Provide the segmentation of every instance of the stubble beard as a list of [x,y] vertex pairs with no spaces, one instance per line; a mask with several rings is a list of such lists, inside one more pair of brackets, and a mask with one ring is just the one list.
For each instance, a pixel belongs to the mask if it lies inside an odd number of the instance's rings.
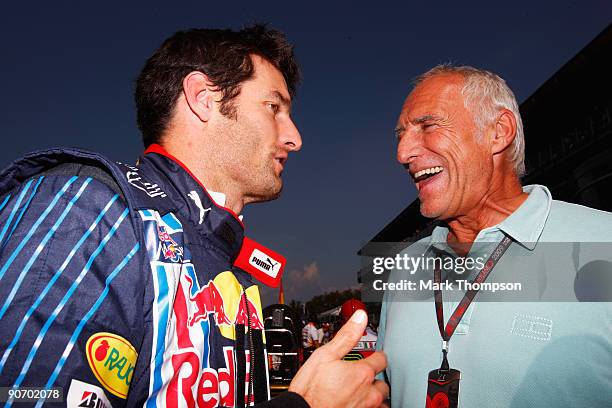
[[280,197],[283,186],[282,180],[280,176],[276,176],[274,168],[270,168],[270,166],[262,166],[262,168],[258,169],[257,174],[251,174],[250,180],[246,183],[249,187],[245,195],[246,197],[250,197],[251,202],[267,202],[275,200]]
[[[228,120],[223,130],[224,136],[228,142],[225,150],[220,154],[219,159],[225,163],[226,171],[237,186],[242,192],[245,203],[267,202],[279,198],[283,187],[282,179],[276,173],[274,156],[276,152],[268,152],[262,157],[261,152],[262,146],[257,143],[259,137],[248,137],[248,135],[258,135],[259,129],[249,123],[239,122],[240,116],[239,109],[236,118]],[[254,159],[259,161],[253,163]]]

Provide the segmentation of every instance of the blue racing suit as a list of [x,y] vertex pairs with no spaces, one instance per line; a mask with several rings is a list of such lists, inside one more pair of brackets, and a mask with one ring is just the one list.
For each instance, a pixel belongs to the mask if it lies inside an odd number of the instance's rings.
[[[86,407],[121,406],[211,406],[243,406],[269,400],[267,366],[259,292],[250,274],[234,265],[245,239],[242,222],[230,211],[216,204],[189,170],[157,145],[151,146],[135,166],[113,162],[97,154],[73,149],[54,149],[33,153],[15,162],[0,175],[0,386],[21,389],[25,387],[60,388],[62,401],[48,397],[31,404]],[[308,406],[298,394],[288,393],[264,405],[275,406]]]

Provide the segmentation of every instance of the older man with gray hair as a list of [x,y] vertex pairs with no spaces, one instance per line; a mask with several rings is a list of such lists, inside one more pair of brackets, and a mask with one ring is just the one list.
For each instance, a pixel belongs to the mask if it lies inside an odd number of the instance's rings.
[[[455,259],[482,258],[481,269],[475,268],[461,277],[457,271],[442,271],[440,266],[418,271],[392,270],[389,281],[400,281],[418,277],[434,282],[419,303],[387,287],[382,308],[378,347],[386,352],[389,360],[386,376],[391,386],[392,407],[443,407],[612,406],[612,304],[608,292],[604,298],[583,298],[578,278],[579,272],[594,264],[603,265],[610,276],[610,251],[589,252],[578,243],[611,242],[612,214],[554,200],[546,187],[540,185],[522,186],[519,178],[525,173],[523,128],[515,96],[503,79],[493,73],[476,68],[440,65],[418,77],[404,104],[396,127],[398,160],[408,171],[418,189],[421,214],[438,222],[432,234],[407,249],[408,254],[417,246],[419,254],[440,254]],[[475,283],[513,281],[523,283],[522,293],[516,297],[478,290],[477,285],[452,287],[460,279],[469,284]],[[547,243],[559,243],[565,249],[553,257]]]

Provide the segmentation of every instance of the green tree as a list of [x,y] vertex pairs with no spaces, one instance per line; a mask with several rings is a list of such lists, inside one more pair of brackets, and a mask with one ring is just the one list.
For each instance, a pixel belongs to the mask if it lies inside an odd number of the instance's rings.
[[309,301],[306,304],[307,313],[318,314],[341,305],[347,300],[352,299],[361,299],[361,292],[357,289],[345,289],[347,290],[328,292],[314,297]]

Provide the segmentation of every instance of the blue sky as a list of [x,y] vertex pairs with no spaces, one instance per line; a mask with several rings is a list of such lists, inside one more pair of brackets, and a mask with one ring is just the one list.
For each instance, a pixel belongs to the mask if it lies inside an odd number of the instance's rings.
[[[294,117],[304,140],[303,150],[289,159],[284,174],[285,187],[283,195],[277,202],[253,205],[244,210],[248,235],[288,257],[285,298],[305,300],[324,291],[355,286],[359,260],[354,252],[415,198],[415,189],[402,167],[395,162],[394,124],[413,77],[439,63],[453,62],[486,68],[500,74],[514,90],[520,103],[612,21],[612,3],[602,0],[540,2],[523,0],[500,4],[496,2],[433,2],[372,3],[340,2],[281,4],[246,2],[132,2],[128,4],[108,2],[60,2],[5,4],[0,19],[1,51],[0,78],[0,134],[4,145],[0,152],[0,166],[6,166],[19,155],[40,148],[59,145],[77,146],[101,152],[115,159],[132,163],[142,150],[136,125],[132,94],[134,81],[146,58],[175,30],[193,27],[237,28],[252,21],[264,21],[285,32],[294,45],[305,76],[294,106]],[[271,291],[264,291],[264,304],[275,299]]]

